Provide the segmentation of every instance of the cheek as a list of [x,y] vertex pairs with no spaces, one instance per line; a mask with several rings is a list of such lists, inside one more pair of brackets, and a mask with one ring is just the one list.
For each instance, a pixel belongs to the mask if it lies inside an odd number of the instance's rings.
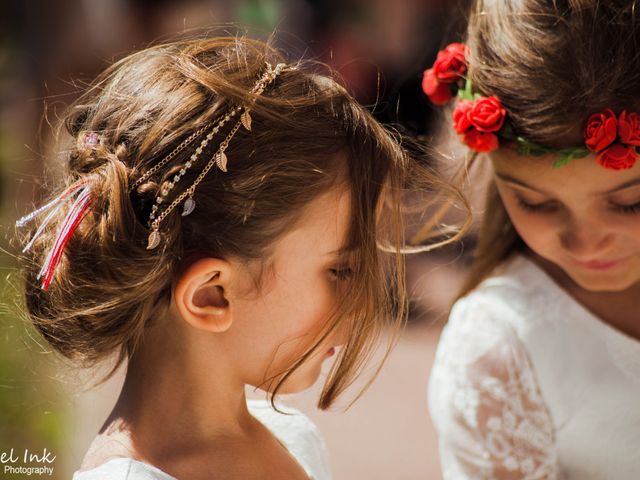
[[524,211],[517,203],[515,199],[502,197],[503,203],[513,225],[520,236],[527,245],[538,254],[542,254],[557,245],[560,233],[559,228],[558,221],[554,216],[550,215],[535,214]]
[[331,283],[327,276],[320,275],[315,282],[309,282],[301,288],[295,307],[297,327],[296,335],[302,338],[306,338],[306,346],[309,346],[309,342],[315,341],[316,337],[320,334],[329,319],[336,300],[335,292]]
[[[279,375],[290,367],[318,340],[329,317],[335,300],[334,290],[329,279],[320,279],[316,281],[310,278],[281,293],[272,299],[272,314],[279,317],[272,326],[278,330],[276,335],[272,334],[266,361],[263,365],[265,378],[269,378]],[[305,389],[311,386],[319,376],[321,370],[322,362],[326,355],[326,349],[321,346],[310,358],[289,377],[283,385],[281,393],[294,393]]]
[[279,328],[279,338],[282,343],[281,351],[293,352],[294,355],[310,346],[325,325],[331,313],[335,297],[330,281],[320,274],[316,276],[309,276],[287,284],[270,299],[269,309],[274,322],[274,328]]
[[615,215],[608,224],[611,228],[625,245],[628,245],[636,251],[640,251],[640,214],[630,214],[628,215]]

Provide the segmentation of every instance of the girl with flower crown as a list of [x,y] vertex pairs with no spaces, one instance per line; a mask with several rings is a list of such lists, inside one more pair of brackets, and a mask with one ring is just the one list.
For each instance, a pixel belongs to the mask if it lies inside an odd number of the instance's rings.
[[[74,480],[211,479],[330,479],[324,445],[315,427],[301,414],[274,403],[276,394],[302,391],[315,382],[326,359],[336,357],[318,401],[321,408],[328,408],[358,374],[384,326],[397,332],[405,311],[402,258],[401,193],[410,184],[455,193],[407,157],[397,141],[331,78],[300,62],[289,65],[281,52],[261,42],[237,37],[211,38],[202,37],[160,45],[129,55],[106,70],[71,109],[65,123],[73,144],[63,150],[64,176],[51,201],[17,222],[21,228],[41,218],[24,236],[24,305],[33,324],[55,351],[83,366],[114,359],[112,372],[126,360],[126,376],[118,401],[88,451]],[[245,399],[245,384],[263,389],[272,403]],[[399,301],[391,301],[390,291],[399,294]]]
[[600,1],[476,0],[470,13],[466,42],[450,45],[438,55],[435,65],[424,74],[423,89],[435,104],[454,103],[452,127],[471,152],[471,164],[488,164],[492,174],[472,272],[453,307],[439,344],[429,386],[429,408],[438,433],[444,479],[632,479],[640,472],[640,166],[640,4],[633,0]]

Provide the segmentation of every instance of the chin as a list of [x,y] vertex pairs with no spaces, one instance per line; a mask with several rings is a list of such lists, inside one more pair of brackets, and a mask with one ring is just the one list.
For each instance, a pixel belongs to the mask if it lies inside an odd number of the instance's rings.
[[576,274],[566,270],[567,273],[578,286],[585,290],[593,292],[620,292],[630,288],[639,282],[639,278],[632,278],[628,275],[609,275],[602,273],[594,273],[589,275]]
[[293,373],[283,384],[279,392],[283,394],[293,394],[302,392],[312,387],[316,382],[320,376],[321,370],[321,365],[314,368],[305,368],[304,365]]

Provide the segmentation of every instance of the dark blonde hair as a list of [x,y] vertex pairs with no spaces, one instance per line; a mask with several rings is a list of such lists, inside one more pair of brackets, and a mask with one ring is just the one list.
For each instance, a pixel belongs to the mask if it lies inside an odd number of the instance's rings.
[[[508,121],[518,134],[533,142],[550,147],[574,147],[583,144],[582,130],[589,116],[606,108],[621,110],[638,110],[640,105],[640,3],[636,0],[490,0],[476,0],[471,9],[467,33],[469,75],[474,91],[486,96],[498,96],[508,113]],[[514,252],[526,248],[513,226],[495,187],[492,183],[488,191],[487,206],[480,229],[475,264],[459,296],[464,295],[477,286],[499,264]]]
[[[343,179],[351,194],[351,221],[347,249],[353,251],[353,279],[324,334],[348,324],[348,339],[324,386],[318,405],[325,409],[350,384],[361,369],[383,327],[389,322],[397,333],[406,311],[402,248],[401,192],[408,184],[458,194],[408,158],[396,140],[330,76],[313,73],[319,68],[302,63],[281,73],[262,95],[254,96],[249,91],[269,63],[287,62],[282,53],[263,42],[242,38],[221,37],[183,40],[152,47],[129,56],[109,67],[70,109],[65,123],[70,137],[77,138],[85,132],[101,132],[102,143],[90,149],[75,143],[66,153],[64,184],[56,192],[84,177],[95,191],[95,203],[70,240],[48,291],[41,290],[35,277],[65,212],[45,230],[23,261],[26,309],[33,324],[55,350],[88,367],[117,351],[117,362],[110,374],[135,351],[145,329],[170,305],[173,282],[183,260],[198,256],[250,259],[267,259],[270,245],[292,226],[305,205]],[[189,160],[190,148],[183,150],[156,178],[152,177],[128,194],[129,186],[188,136],[232,105],[252,105],[253,131],[239,130],[228,147],[229,171],[211,170],[195,194],[198,207],[187,218],[174,211],[162,222],[166,246],[147,251],[147,220],[156,195]],[[320,344],[322,339],[274,381],[278,387]],[[188,171],[184,183],[191,184],[199,171]],[[227,133],[227,128],[210,141],[217,146]],[[381,254],[380,242],[390,246],[393,255]],[[384,223],[376,222],[382,206]],[[24,241],[34,232],[25,232]]]

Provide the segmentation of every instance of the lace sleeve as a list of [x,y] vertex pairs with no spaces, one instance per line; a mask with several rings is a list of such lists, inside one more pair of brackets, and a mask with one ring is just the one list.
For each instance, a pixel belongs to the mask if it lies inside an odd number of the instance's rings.
[[439,344],[429,386],[429,399],[431,414],[438,433],[443,474],[443,479],[496,479],[521,480],[558,479],[558,470],[552,421],[539,389],[530,361],[524,346],[514,330],[495,310],[495,306],[465,299],[455,305]]

